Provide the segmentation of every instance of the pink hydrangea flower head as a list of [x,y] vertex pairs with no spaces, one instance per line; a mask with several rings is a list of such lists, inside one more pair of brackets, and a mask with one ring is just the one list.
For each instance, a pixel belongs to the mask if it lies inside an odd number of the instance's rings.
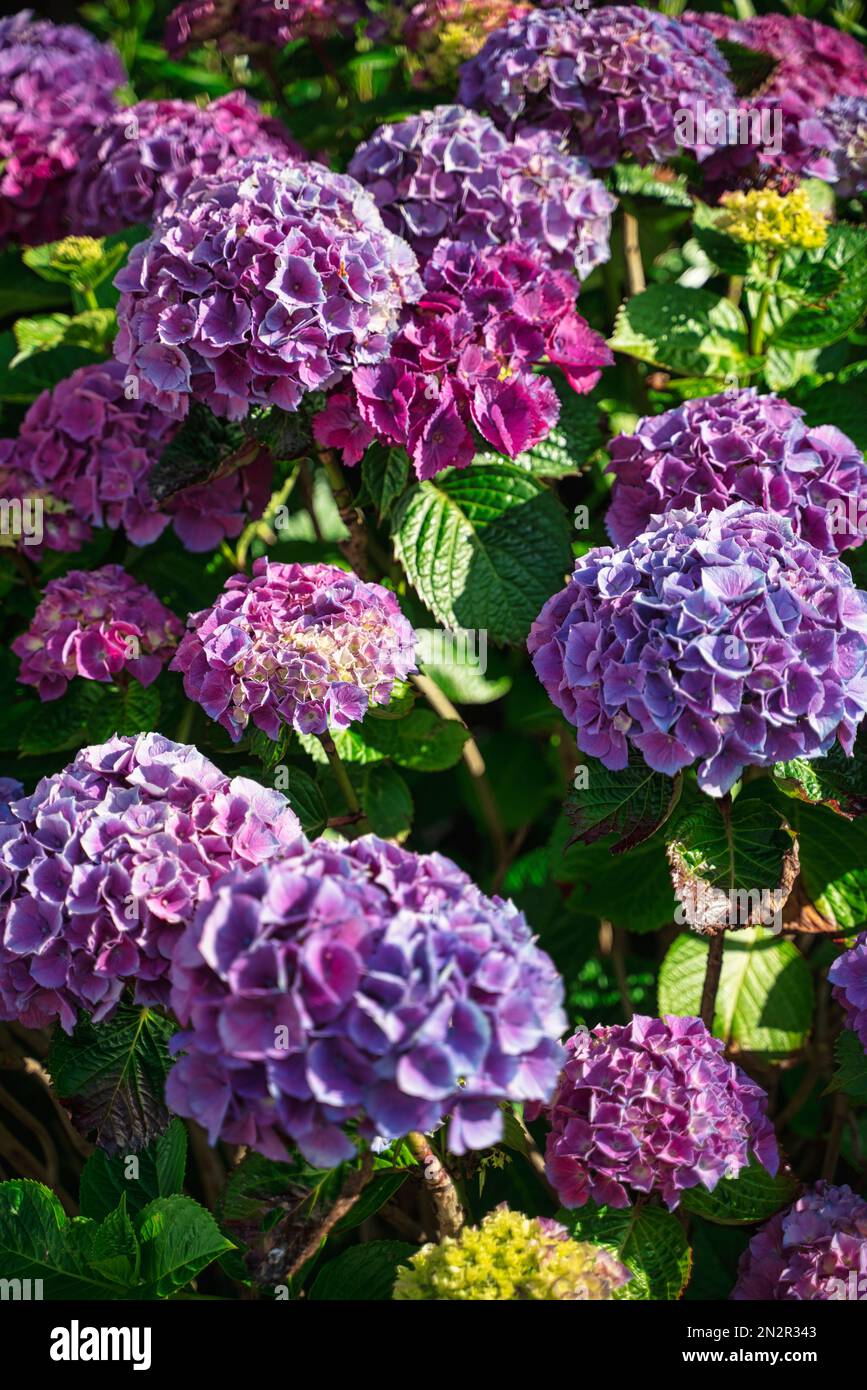
[[527,639],[536,673],[554,703],[576,727],[578,747],[615,771],[625,768],[632,745],[652,769],[670,775],[697,762],[698,785],[711,796],[728,792],[747,766],[767,767],[781,760],[821,757],[837,739],[851,757],[856,730],[867,708],[867,595],[855,588],[849,568],[798,538],[786,518],[742,502],[708,514],[680,509],[652,519],[645,531],[623,549],[595,548],[579,559],[568,585],[545,604]]
[[4,525],[0,530],[0,549],[19,549],[26,556],[39,561],[46,551],[75,552],[93,536],[90,526],[76,514],[71,506],[44,487],[39,486],[24,466],[18,441],[14,439],[0,439],[0,494],[9,504]]
[[357,365],[377,362],[386,355],[403,306],[420,294],[415,257],[407,245],[387,230],[374,203],[353,179],[316,164],[288,164],[273,158],[238,160],[222,181],[198,179],[147,240],[136,245],[115,281],[121,292],[115,353],[139,384],[141,397],[177,419],[186,415],[191,397],[203,402],[218,416],[242,419],[253,405],[276,405],[293,412],[307,392],[333,387]]
[[539,948],[522,914],[507,900],[486,897],[456,865],[440,855],[417,855],[368,835],[346,846],[321,839],[309,847],[298,843],[266,870],[228,875],[188,928],[174,955],[172,1008],[186,1029],[172,1043],[185,1054],[169,1074],[166,1098],[175,1112],[195,1118],[217,1140],[246,1144],[274,1158],[285,1158],[287,1138],[315,1165],[332,1167],[356,1151],[343,1126],[354,1119],[362,1137],[393,1139],[417,1129],[429,1130],[450,1116],[449,1147],[456,1153],[485,1147],[502,1137],[501,1100],[546,1101],[553,1089],[562,1060],[563,984],[550,958]]
[[814,1301],[863,1299],[867,1275],[867,1203],[846,1185],[835,1186],[822,1180],[802,1194],[789,1208],[773,1216],[753,1237],[740,1259],[737,1282],[731,1296],[736,1301]]
[[214,39],[219,47],[228,53],[249,52],[271,47],[283,47],[300,39],[326,40],[338,35],[349,35],[366,10],[365,0],[283,0],[279,6],[272,0],[183,0],[167,18],[164,41],[169,54],[174,57],[182,56],[189,47]]
[[568,1057],[548,1113],[550,1128],[546,1146],[546,1173],[566,1208],[577,1208],[589,1201],[618,1208],[628,1207],[636,1195],[658,1192],[670,1210],[679,1205],[682,1191],[700,1185],[712,1191],[722,1177],[735,1177],[750,1161],[751,1153],[773,1174],[780,1162],[774,1132],[766,1113],[767,1096],[740,1068],[725,1059],[723,1043],[711,1035],[699,1018],[635,1016],[628,1025],[581,1029],[566,1043]]
[[867,933],[860,934],[854,944],[834,961],[829,970],[828,977],[832,984],[834,998],[845,1010],[848,1025],[856,1034],[867,1052]]
[[138,583],[118,565],[107,565],[94,571],[71,571],[47,584],[29,629],[12,643],[12,651],[22,660],[18,681],[36,687],[42,700],[54,700],[65,694],[69,681],[77,677],[109,683],[125,672],[145,686],[151,684],[171,657],[183,632],[183,625],[146,585]]
[[0,1017],[41,1029],[57,1017],[69,1033],[81,1008],[98,1021],[112,1012],[127,985],[134,985],[138,1004],[166,1006],[168,1000],[170,959],[184,925],[219,878],[235,866],[252,868],[278,857],[301,834],[298,820],[283,795],[243,777],[229,779],[194,748],[150,732],[83,749],[66,769],[41,781],[31,796],[11,802],[11,821],[0,825]]
[[415,637],[392,592],[333,566],[278,563],[263,557],[254,562],[252,576],[232,575],[213,606],[193,615],[170,669],[183,672],[185,692],[238,741],[249,721],[276,739],[282,722],[302,733],[318,734],[362,720],[370,704],[387,704],[395,681],[403,681],[415,668]]

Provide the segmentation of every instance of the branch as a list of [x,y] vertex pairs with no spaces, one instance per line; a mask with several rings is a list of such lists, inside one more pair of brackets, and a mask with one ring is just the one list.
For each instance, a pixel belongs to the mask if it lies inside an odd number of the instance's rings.
[[354,1206],[371,1177],[373,1169],[373,1154],[369,1149],[364,1155],[360,1168],[354,1170],[348,1175],[340,1195],[323,1220],[317,1224],[315,1230],[285,1271],[283,1277],[287,1280],[297,1273],[310,1258],[317,1253],[322,1243],[337,1224]]
[[356,506],[339,464],[333,451],[322,449],[317,456],[328,479],[341,520],[349,533],[348,540],[339,543],[340,548],[356,574],[363,579],[368,578],[367,540],[363,519]]
[[722,928],[710,938],[707,964],[700,1009],[700,1016],[709,1032],[713,1032],[713,1026],[717,995],[721,976],[725,937],[725,932]]
[[406,1142],[421,1166],[427,1191],[431,1197],[436,1217],[439,1237],[457,1236],[463,1227],[465,1218],[463,1208],[454,1182],[432,1148],[426,1136],[420,1132],[414,1131],[407,1135]]

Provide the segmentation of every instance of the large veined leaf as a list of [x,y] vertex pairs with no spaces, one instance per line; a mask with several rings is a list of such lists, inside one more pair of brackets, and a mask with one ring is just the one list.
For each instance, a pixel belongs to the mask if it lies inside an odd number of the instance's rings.
[[47,1063],[56,1090],[71,1115],[74,1124],[84,1135],[94,1134],[97,1143],[110,1154],[127,1154],[139,1151],[166,1130],[170,1117],[164,1101],[164,1083],[170,1064],[166,1045],[175,1028],[173,1023],[150,1009],[122,1005],[110,1020],[96,1025],[82,1014],[71,1037],[56,1026]]
[[824,807],[795,806],[795,816],[801,849],[801,883],[808,899],[829,925],[843,931],[849,931],[862,926],[867,920],[867,818],[850,823]]
[[867,229],[839,223],[829,228],[825,246],[819,250],[805,253],[803,263],[838,272],[838,277],[824,294],[820,285],[814,303],[797,308],[787,318],[783,313],[769,340],[774,346],[813,349],[834,343],[858,326],[867,311]]
[[685,1190],[681,1198],[683,1207],[690,1212],[722,1225],[737,1225],[764,1222],[794,1199],[799,1187],[797,1179],[789,1172],[782,1172],[773,1177],[755,1158],[735,1177],[721,1179],[711,1193],[702,1184]]
[[185,1285],[220,1255],[233,1249],[233,1243],[223,1235],[210,1212],[191,1199],[180,1195],[158,1198],[145,1207],[137,1220],[137,1233],[141,1248],[141,1277],[143,1288],[139,1296],[145,1298],[164,1298],[170,1296]]
[[673,1301],[679,1298],[689,1278],[691,1254],[684,1231],[677,1218],[662,1208],[639,1205],[618,1209],[588,1205],[575,1211],[561,1209],[556,1216],[577,1240],[590,1242],[605,1248],[630,1269],[633,1278],[614,1296],[627,1300]]
[[361,464],[363,491],[358,500],[362,506],[367,499],[374,505],[380,518],[387,517],[396,501],[403,491],[409,476],[410,468],[409,460],[405,450],[398,448],[388,448],[375,442],[367,449]]
[[671,284],[652,286],[625,302],[620,308],[609,344],[614,350],[685,376],[723,376],[745,366],[748,354],[747,324],[739,308],[726,298],[705,290]]
[[522,642],[546,599],[561,587],[572,560],[569,529],[565,512],[556,498],[541,482],[517,466],[503,462],[444,472],[412,488],[401,501],[395,513],[393,535],[396,552],[420,598],[441,623],[450,629],[485,630],[493,642]]
[[405,833],[411,828],[414,810],[412,796],[406,783],[390,762],[380,762],[365,768],[361,791],[361,804],[370,827],[373,832],[383,838],[392,838]]
[[829,1090],[842,1092],[858,1101],[867,1101],[867,1053],[859,1037],[849,1029],[844,1029],[840,1034],[835,1045],[835,1052],[838,1068],[828,1085]]
[[852,758],[846,756],[839,744],[835,744],[825,757],[814,760],[798,759],[774,765],[773,779],[784,793],[811,804],[824,806],[849,820],[867,813],[867,744],[862,737],[856,744]]
[[724,208],[713,208],[697,201],[693,217],[693,230],[695,239],[712,263],[726,274],[743,276],[747,274],[750,264],[750,256],[746,246],[725,233],[717,224],[727,216]]
[[558,825],[550,845],[549,874],[555,882],[575,885],[569,903],[571,911],[609,920],[615,925],[640,933],[654,931],[673,921],[677,907],[661,837],[654,837],[618,855],[610,853],[616,837],[608,836],[589,845],[576,842],[564,848],[569,838],[569,827],[565,819]]
[[596,760],[586,757],[576,769],[573,790],[566,803],[565,810],[574,828],[574,840],[590,843],[611,832],[618,837],[612,848],[613,853],[621,853],[649,838],[670,816],[680,795],[682,777],[673,779],[651,770],[637,752],[631,751],[627,768],[618,772],[609,770]]
[[85,1241],[69,1220],[59,1200],[49,1188],[28,1179],[0,1183],[0,1270],[3,1278],[43,1280],[43,1297],[50,1299],[94,1300],[117,1296],[112,1281],[90,1267]]
[[121,1154],[110,1156],[102,1149],[96,1149],[87,1161],[81,1175],[79,1201],[82,1216],[100,1221],[117,1207],[121,1198],[125,1196],[127,1208],[135,1214],[157,1197],[174,1195],[180,1191],[183,1184],[187,1149],[187,1132],[182,1120],[174,1118],[165,1133],[136,1155]]
[[643,166],[632,163],[619,163],[614,166],[614,172],[616,192],[623,201],[647,198],[673,206],[688,209],[693,206],[693,200],[689,192],[686,176],[675,172],[668,167],[655,165]]
[[724,926],[773,925],[788,897],[798,870],[797,842],[784,827],[778,813],[763,796],[742,795],[733,804],[726,798],[715,800],[706,797],[697,808],[679,819],[673,828],[668,853],[675,894],[681,906],[682,920],[703,931]]
[[[779,1060],[802,1048],[812,1021],[813,991],[812,979],[807,962],[793,944],[775,937],[760,927],[725,934],[723,960],[712,1033],[740,1051],[762,1055],[767,1061]],[[661,966],[658,983],[659,1015],[698,1016],[707,964],[708,941],[691,933],[679,936],[670,947]]]
[[308,1294],[309,1299],[320,1301],[390,1300],[398,1268],[417,1252],[418,1247],[401,1241],[374,1241],[352,1247],[324,1266],[317,1276]]
[[798,397],[797,402],[805,411],[806,420],[812,427],[832,422],[852,439],[860,449],[867,450],[867,413],[864,409],[867,367],[867,362],[860,361],[843,370],[833,380],[826,382],[815,389]]

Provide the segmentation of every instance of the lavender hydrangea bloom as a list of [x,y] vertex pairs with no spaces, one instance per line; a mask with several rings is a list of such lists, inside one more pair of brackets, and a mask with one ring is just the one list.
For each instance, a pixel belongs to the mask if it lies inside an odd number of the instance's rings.
[[487,897],[450,861],[438,855],[416,855],[369,835],[343,848],[322,840],[311,846],[296,845],[266,871],[228,875],[185,933],[174,955],[172,1008],[187,1030],[172,1042],[186,1053],[169,1074],[166,1099],[175,1112],[196,1118],[216,1138],[247,1144],[273,1158],[285,1158],[284,1134],[316,1165],[332,1166],[355,1152],[341,1126],[357,1118],[362,1137],[397,1138],[413,1129],[428,1130],[450,1115],[449,1146],[456,1153],[493,1144],[502,1136],[501,1100],[547,1100],[562,1060],[562,982],[551,960],[538,946],[522,914],[510,902]]
[[568,586],[546,603],[527,640],[535,671],[553,701],[577,728],[578,747],[614,770],[625,768],[631,744],[654,770],[671,775],[698,760],[698,783],[705,792],[718,797],[729,791],[746,766],[769,766],[778,761],[822,756],[837,739],[848,756],[867,705],[867,595],[856,589],[848,568],[796,537],[788,520],[742,502],[704,516],[683,509],[655,519],[626,549],[598,548],[579,559]]
[[373,201],[353,179],[312,163],[290,166],[273,159],[238,161],[222,182],[198,179],[147,240],[135,246],[115,281],[121,292],[115,353],[138,381],[142,398],[178,419],[186,415],[191,397],[206,403],[218,416],[241,418],[257,403],[295,410],[306,392],[332,387],[355,366],[379,361],[385,356],[403,305],[421,292],[415,257],[407,245],[387,230]]
[[796,1200],[789,1208],[773,1216],[756,1234],[740,1258],[737,1282],[731,1296],[736,1301],[832,1301],[863,1298],[863,1281],[867,1273],[867,1203],[847,1186],[834,1186],[822,1180]]
[[144,101],[117,112],[101,125],[84,147],[69,191],[68,225],[77,233],[102,236],[139,223],[153,224],[175,205],[196,178],[221,176],[234,159],[249,155],[274,155],[286,161],[306,158],[279,121],[265,116],[244,92],[233,92],[202,108],[183,100]]
[[14,822],[14,815],[10,808],[12,802],[20,798],[24,792],[24,786],[14,778],[0,777],[0,824]]
[[841,96],[834,99],[822,112],[823,123],[832,131],[834,146],[831,152],[836,177],[835,190],[840,197],[851,198],[867,192],[867,94],[859,96]]
[[67,185],[90,133],[115,109],[114,92],[127,80],[118,54],[110,44],[102,44],[78,25],[60,25],[36,19],[26,10],[0,20],[0,242],[13,238],[33,244],[59,239],[65,234],[64,221]]
[[563,152],[563,142],[550,131],[526,129],[510,142],[489,119],[459,106],[440,106],[396,124],[381,126],[354,154],[348,170],[374,196],[388,228],[406,238],[422,262],[428,259],[440,239],[446,237],[478,247],[512,242],[521,243],[557,269],[576,269],[582,279],[610,256],[611,215],[617,201],[601,181],[593,177],[588,162]]
[[[38,486],[26,468],[17,440],[0,438],[0,495],[10,503],[7,526],[0,531],[0,549],[22,549],[24,554],[35,560],[41,559],[45,551],[74,552],[92,538],[92,531],[88,524],[78,517],[68,502],[64,502],[46,488]],[[17,518],[14,510],[16,503],[19,509]]]
[[184,0],[167,17],[164,41],[169,54],[174,57],[182,56],[190,46],[215,39],[219,47],[230,53],[252,51],[273,46],[282,47],[301,38],[328,39],[337,34],[348,35],[366,10],[365,0],[282,0],[278,6],[271,0]]
[[254,561],[252,577],[238,574],[231,577],[213,606],[190,616],[189,627],[170,668],[184,672],[184,690],[237,741],[250,720],[272,738],[277,738],[282,721],[301,732],[319,734],[363,719],[369,704],[387,704],[395,681],[403,681],[415,668],[415,637],[392,593],[331,565],[280,564],[262,557]]
[[169,963],[181,930],[218,878],[237,865],[249,869],[273,859],[300,835],[299,821],[282,795],[245,778],[228,779],[193,747],[176,744],[158,734],[142,734],[83,749],[65,770],[41,781],[31,796],[12,802],[12,821],[0,827],[0,1016],[39,1029],[57,1018],[71,1032],[79,1007],[99,1021],[113,1011],[127,983],[135,982],[135,998],[141,1005],[167,1004]]
[[108,683],[125,671],[145,687],[155,681],[183,634],[183,625],[146,585],[138,583],[118,565],[107,565],[94,571],[71,571],[47,584],[29,629],[12,643],[12,651],[22,660],[18,681],[37,687],[41,701],[60,699],[75,676]]
[[[158,508],[148,489],[148,474],[178,427],[155,406],[127,391],[123,366],[117,361],[83,366],[50,390],[43,392],[27,411],[18,436],[7,455],[8,463],[27,491],[31,482],[70,508],[88,539],[89,525],[122,528],[136,546],[153,542],[171,521],[182,543],[195,552],[211,549],[225,537],[238,535],[249,516],[260,516],[270,493],[272,463],[264,452],[244,469],[184,491]],[[73,543],[53,548],[76,549]]]
[[803,421],[803,411],[772,395],[760,396],[754,388],[690,400],[661,415],[640,420],[633,435],[619,434],[609,445],[611,461],[608,471],[616,477],[605,525],[616,546],[627,545],[646,529],[652,516],[683,507],[708,512],[741,500],[788,517],[796,534],[832,557],[849,547],[862,544],[864,537],[851,522],[848,499],[867,501],[867,465],[859,448],[835,426],[808,427]]
[[581,1207],[588,1201],[617,1208],[629,1207],[632,1194],[658,1192],[670,1210],[678,1206],[682,1191],[700,1184],[712,1191],[722,1177],[732,1177],[749,1164],[751,1152],[773,1174],[780,1163],[774,1131],[766,1113],[767,1095],[738,1067],[724,1058],[724,1043],[712,1036],[699,1018],[635,1016],[628,1025],[579,1030],[566,1044],[569,1055],[549,1110],[550,1128],[546,1148],[546,1173],[565,1208]]
[[[529,124],[567,134],[574,152],[586,156],[594,167],[608,167],[628,153],[643,163],[668,159],[685,151],[675,127],[675,112],[695,112],[699,102],[724,109],[736,105],[736,95],[721,54],[706,31],[637,6],[607,5],[585,12],[567,7],[530,12],[491,34],[479,54],[462,66],[458,99],[465,105],[487,110],[498,124],[511,132]],[[692,149],[699,159],[709,150],[698,142]]]
[[858,936],[852,947],[839,956],[830,967],[828,976],[833,986],[834,999],[846,1010],[848,1026],[854,1031],[867,1052],[867,932]]

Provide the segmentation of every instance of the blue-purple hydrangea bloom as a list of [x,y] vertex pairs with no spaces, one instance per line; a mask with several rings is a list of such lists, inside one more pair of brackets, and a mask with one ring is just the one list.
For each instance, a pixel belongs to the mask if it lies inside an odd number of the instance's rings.
[[847,1024],[856,1034],[867,1052],[867,932],[859,936],[851,947],[840,955],[829,968],[828,977],[832,984],[834,997],[845,1010]]
[[610,442],[610,471],[615,479],[605,525],[617,546],[627,545],[647,528],[652,516],[683,507],[708,512],[741,500],[788,517],[796,534],[831,556],[865,539],[850,519],[867,501],[867,465],[859,448],[835,426],[808,427],[803,420],[803,411],[772,395],[759,396],[753,388],[690,400],[660,415],[640,419],[633,434],[620,434]]
[[627,1207],[637,1194],[659,1193],[670,1210],[678,1206],[683,1190],[700,1185],[712,1191],[721,1178],[736,1176],[753,1155],[773,1174],[780,1162],[774,1131],[766,1113],[767,1096],[739,1067],[725,1059],[723,1042],[711,1035],[700,1018],[653,1018],[637,1015],[626,1025],[579,1030],[566,1044],[568,1057],[548,1114],[550,1129],[546,1146],[546,1173],[565,1208],[577,1208],[589,1201],[618,1208]]
[[254,562],[252,576],[232,575],[212,607],[189,616],[190,625],[170,669],[183,671],[185,692],[238,741],[250,720],[272,738],[278,738],[282,722],[302,733],[319,734],[362,720],[370,703],[387,704],[395,681],[403,681],[415,668],[415,637],[392,592],[334,566],[278,563],[263,557]]
[[834,1186],[822,1180],[783,1211],[776,1214],[753,1237],[740,1259],[737,1282],[731,1297],[739,1301],[833,1301],[863,1299],[867,1269],[867,1203],[846,1185]]
[[0,826],[0,1016],[38,1029],[57,1019],[70,1032],[80,1008],[98,1021],[113,1011],[127,984],[134,984],[137,1003],[167,1005],[169,961],[183,927],[217,879],[237,865],[250,869],[276,857],[301,834],[297,818],[282,794],[241,776],[230,780],[192,746],[176,744],[158,734],[142,734],[83,749],[64,771],[43,779],[31,795],[12,802],[8,820]]
[[[478,54],[462,66],[459,99],[464,105],[486,110],[509,133],[526,125],[545,127],[568,136],[572,150],[586,157],[594,167],[608,167],[629,153],[641,163],[666,160],[685,152],[675,125],[675,112],[695,112],[699,102],[726,110],[738,101],[723,58],[707,31],[637,6],[607,5],[585,11],[567,7],[529,12],[491,34]],[[710,150],[697,142],[690,151],[701,158]]]
[[284,1138],[295,1142],[309,1162],[330,1167],[355,1153],[343,1126],[354,1120],[361,1137],[394,1139],[412,1130],[430,1130],[449,1115],[449,1148],[456,1153],[488,1146],[502,1137],[501,1100],[540,1101],[550,1097],[562,1059],[562,982],[551,960],[538,946],[523,916],[510,902],[486,897],[454,863],[438,855],[416,855],[368,835],[348,846],[297,844],[267,870],[229,875],[186,932],[174,955],[172,1008],[186,1029],[172,1043],[185,1054],[169,1074],[166,1099],[175,1112],[196,1118],[215,1140],[247,1144],[273,1158],[285,1158]]
[[840,197],[850,198],[859,196],[867,190],[867,94],[859,96],[837,96],[822,113],[822,121],[832,132],[834,140],[831,156],[836,176],[835,191]]
[[849,568],[796,537],[788,520],[742,502],[705,515],[683,510],[656,519],[625,549],[596,548],[578,560],[568,586],[546,603],[527,640],[536,672],[553,701],[576,728],[579,748],[615,770],[625,768],[631,744],[654,770],[671,775],[698,760],[698,785],[715,797],[728,792],[747,765],[767,767],[780,760],[821,757],[838,740],[848,756],[867,705],[867,595],[855,588]]
[[115,353],[138,382],[141,396],[177,419],[186,416],[191,399],[200,400],[219,416],[242,419],[254,405],[274,405],[293,412],[307,392],[330,388],[356,366],[381,361],[396,330],[402,307],[422,290],[411,248],[387,230],[373,201],[353,179],[313,163],[288,164],[273,158],[238,160],[222,180],[198,179],[147,240],[137,244],[114,282],[121,292]]
[[353,155],[348,172],[372,193],[387,226],[407,240],[423,262],[443,237],[480,247],[511,242],[521,243],[556,268],[577,270],[582,280],[609,257],[610,218],[617,201],[593,174],[587,161],[564,152],[562,140],[548,130],[524,130],[510,142],[489,118],[459,106],[440,106],[392,125],[381,126]]

